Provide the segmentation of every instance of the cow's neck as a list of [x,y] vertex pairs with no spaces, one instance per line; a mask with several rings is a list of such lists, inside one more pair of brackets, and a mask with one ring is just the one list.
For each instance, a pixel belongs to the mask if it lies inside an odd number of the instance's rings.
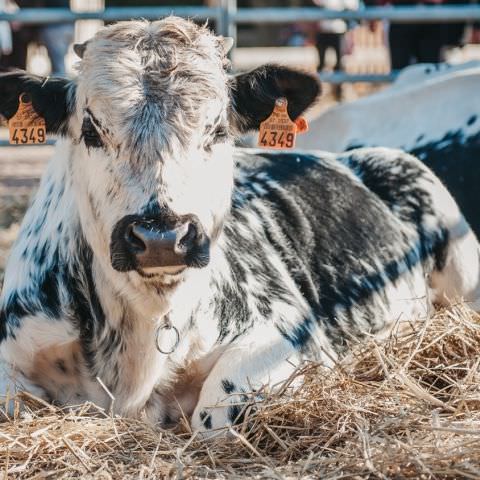
[[[102,307],[103,318],[96,319],[94,324],[90,326],[91,337],[87,350],[94,376],[98,376],[114,395],[118,410],[124,414],[134,415],[142,409],[157,384],[169,385],[174,378],[174,367],[182,364],[189,355],[192,348],[191,339],[192,317],[198,308],[200,299],[207,298],[210,272],[209,268],[190,271],[183,281],[173,288],[162,291],[139,280],[138,275],[134,273],[128,274],[114,271],[101,255],[93,255],[91,267],[84,270],[86,277],[91,272],[96,289],[89,301],[95,302],[93,295],[97,295]],[[160,338],[171,337],[172,333],[166,329],[157,330],[163,326],[167,316],[180,335],[179,342],[170,356],[157,350],[156,336],[158,331]]]

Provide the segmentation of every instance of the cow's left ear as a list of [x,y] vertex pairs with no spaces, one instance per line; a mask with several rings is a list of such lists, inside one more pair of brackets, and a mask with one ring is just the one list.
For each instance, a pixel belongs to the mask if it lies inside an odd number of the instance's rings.
[[30,97],[33,106],[36,112],[45,119],[47,132],[52,133],[66,134],[67,124],[68,119],[73,109],[75,94],[75,87],[72,81],[62,78],[49,78],[28,74],[22,71],[15,71],[7,73],[0,74],[0,115],[4,117],[8,120],[17,112],[19,104],[19,97],[22,93],[26,93]]
[[233,115],[233,124],[240,133],[259,128],[261,122],[270,116],[274,108],[275,100],[284,96],[288,101],[288,111],[290,118],[294,120],[316,101],[321,91],[319,80],[316,76],[281,66],[273,65],[264,65],[249,72],[237,75],[231,81],[231,96]]

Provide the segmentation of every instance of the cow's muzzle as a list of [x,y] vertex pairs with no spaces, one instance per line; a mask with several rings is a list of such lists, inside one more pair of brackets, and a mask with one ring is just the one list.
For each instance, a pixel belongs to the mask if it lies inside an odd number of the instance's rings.
[[132,270],[143,271],[147,269],[167,267],[191,267],[200,268],[208,265],[210,241],[197,217],[193,215],[177,216],[168,215],[163,218],[156,218],[131,215],[125,217],[117,223],[112,233],[110,249],[112,267],[119,271],[128,271]]

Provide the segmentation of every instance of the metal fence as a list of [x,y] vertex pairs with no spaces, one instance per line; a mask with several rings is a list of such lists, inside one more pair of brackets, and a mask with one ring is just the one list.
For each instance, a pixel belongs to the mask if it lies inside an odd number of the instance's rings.
[[[282,24],[296,22],[314,22],[327,19],[360,20],[387,20],[393,23],[439,23],[480,21],[480,5],[428,6],[371,7],[348,11],[330,10],[312,7],[296,8],[277,7],[265,8],[237,8],[237,0],[219,0],[218,7],[113,7],[97,11],[77,12],[62,8],[29,9],[25,8],[12,13],[0,12],[0,21],[17,22],[25,24],[39,24],[69,22],[79,20],[91,20],[114,21],[138,18],[156,19],[173,14],[194,19],[214,21],[218,33],[236,38],[236,26],[242,24]],[[357,81],[382,82],[391,80],[396,75],[384,76],[344,76],[340,76],[342,81]],[[325,75],[325,81],[334,81],[338,75]]]
[[223,35],[228,35],[235,31],[235,27],[240,24],[272,24],[298,22],[315,22],[326,19],[363,20],[375,20],[383,19],[395,23],[448,23],[462,21],[480,21],[480,6],[467,4],[451,6],[424,6],[370,7],[346,11],[330,10],[312,7],[296,8],[277,7],[267,8],[237,8],[235,0],[220,0],[219,7],[113,7],[98,11],[82,12],[74,12],[68,9],[59,8],[37,9],[22,9],[12,13],[0,12],[0,21],[19,22],[26,24],[41,24],[93,19],[108,21],[122,20],[138,18],[155,19],[172,14],[202,20],[210,19],[216,22],[217,31]]
[[[201,20],[209,20],[214,22],[218,33],[236,38],[236,26],[242,24],[282,24],[296,22],[314,22],[327,19],[339,19],[359,21],[364,20],[387,20],[393,23],[438,23],[480,21],[480,6],[470,4],[450,6],[410,6],[388,7],[370,7],[352,11],[341,11],[322,9],[313,7],[295,8],[276,7],[268,8],[237,8],[237,0],[219,0],[218,7],[113,7],[97,11],[77,12],[62,8],[34,9],[21,9],[13,13],[0,12],[0,21],[19,22],[25,24],[39,24],[69,22],[79,20],[89,20],[116,21],[136,18],[157,19],[171,14]],[[395,72],[391,75],[350,75],[338,73],[321,75],[324,81],[335,83],[342,82],[381,82],[390,81],[395,78]]]

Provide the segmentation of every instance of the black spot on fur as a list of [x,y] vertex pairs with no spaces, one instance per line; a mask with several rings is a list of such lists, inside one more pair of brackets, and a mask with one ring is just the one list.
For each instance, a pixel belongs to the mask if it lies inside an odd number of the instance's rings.
[[60,275],[58,263],[53,263],[51,267],[46,271],[38,286],[38,298],[40,310],[52,318],[59,319],[62,313],[58,282],[61,277]]
[[0,310],[0,343],[7,338],[7,315],[5,310]]
[[159,217],[163,214],[164,215],[166,210],[162,208],[159,203],[158,199],[158,195],[154,194],[152,194],[147,204],[142,211],[142,216],[154,218],[155,217]]
[[228,409],[227,415],[229,420],[232,425],[238,425],[243,423],[245,419],[245,415],[247,407],[247,396],[241,396],[243,397],[240,404],[240,398],[238,401],[239,403],[231,405]]
[[206,429],[211,429],[212,427],[212,419],[211,414],[204,410],[199,413],[199,415],[200,419]]
[[240,419],[239,419],[241,412],[241,407],[238,405],[233,405],[229,407],[228,412],[228,418],[232,425],[234,424],[241,423]]
[[175,421],[168,412],[166,412],[163,417],[163,419],[161,422],[162,429],[163,428],[170,428],[174,427],[176,423]]
[[57,359],[57,360],[55,363],[55,364],[57,368],[61,373],[66,374],[68,373],[68,369],[67,368],[64,360],[62,359]]
[[223,379],[221,383],[222,383],[222,387],[224,391],[226,394],[230,394],[234,392],[236,387],[235,387],[234,383],[227,379]]
[[[60,318],[62,312],[59,291],[59,286],[58,282],[63,280],[62,272],[60,269],[57,252],[52,255],[49,263],[44,265],[43,263],[46,257],[46,246],[40,247],[36,246],[37,254],[31,259],[38,264],[38,276],[33,284],[10,295],[3,306],[1,322],[4,337],[8,333],[14,337],[15,331],[21,324],[22,317],[42,313],[46,316],[52,319],[56,319]],[[0,331],[0,340],[2,335],[2,331]]]
[[72,265],[70,271],[65,276],[64,286],[66,286],[68,295],[70,299],[70,316],[78,327],[80,332],[80,341],[82,348],[84,357],[88,365],[93,368],[95,363],[96,347],[96,343],[95,339],[99,332],[103,330],[105,325],[105,316],[96,288],[92,270],[93,254],[90,248],[85,243],[80,242],[76,265]]
[[471,126],[472,125],[476,122],[478,117],[476,116],[478,115],[472,115],[467,121],[467,126]]

